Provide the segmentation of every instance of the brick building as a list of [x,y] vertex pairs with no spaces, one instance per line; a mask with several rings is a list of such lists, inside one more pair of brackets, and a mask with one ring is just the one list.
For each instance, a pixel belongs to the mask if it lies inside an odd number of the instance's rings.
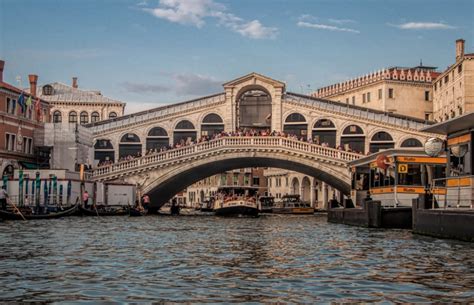
[[[45,123],[50,121],[50,107],[48,102],[33,95],[31,95],[16,87],[3,81],[3,73],[5,62],[0,59],[0,160],[1,164],[0,168],[2,175],[13,176],[13,169],[18,168],[30,167],[35,168],[39,167],[43,161],[35,141],[35,135],[38,131],[42,131]],[[29,75],[30,88],[31,92],[36,92],[36,88],[38,79],[38,75]],[[22,93],[23,93],[25,105],[19,98]]]

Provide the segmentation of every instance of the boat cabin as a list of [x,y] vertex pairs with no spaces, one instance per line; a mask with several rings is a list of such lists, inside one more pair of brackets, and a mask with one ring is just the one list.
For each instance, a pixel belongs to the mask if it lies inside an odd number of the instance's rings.
[[388,149],[351,162],[349,164],[351,172],[351,199],[356,206],[361,206],[364,199],[369,195],[374,200],[381,201],[382,206],[390,207],[405,206],[411,207],[412,200],[427,192],[435,179],[444,177],[446,166],[446,157],[431,157],[426,154],[424,150],[416,149]]
[[286,195],[282,196],[282,200],[281,201],[278,205],[282,207],[303,207],[307,208],[311,207],[309,203],[303,202],[300,199],[300,195],[294,194],[289,194],[291,195]]

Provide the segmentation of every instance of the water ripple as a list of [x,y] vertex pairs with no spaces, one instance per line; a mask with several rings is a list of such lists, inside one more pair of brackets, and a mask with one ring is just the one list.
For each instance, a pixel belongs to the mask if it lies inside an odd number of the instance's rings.
[[108,303],[113,302],[168,302],[255,303],[376,302],[474,302],[474,244],[416,236],[405,230],[373,230],[326,223],[325,218],[312,216],[290,217],[270,216],[257,219],[233,219],[210,217],[149,217],[139,218],[117,217],[87,218],[73,217],[48,221],[10,222],[0,223],[0,283],[2,290],[0,301]]

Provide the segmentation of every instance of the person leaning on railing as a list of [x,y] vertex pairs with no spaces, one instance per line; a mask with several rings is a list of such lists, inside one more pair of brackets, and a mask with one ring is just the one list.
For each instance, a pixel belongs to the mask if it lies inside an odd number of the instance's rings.
[[[289,134],[282,131],[281,132],[266,130],[260,130],[254,129],[240,128],[233,132],[227,132],[223,131],[219,133],[216,133],[211,136],[202,136],[195,141],[181,139],[179,142],[158,148],[150,149],[145,152],[145,156],[157,154],[171,150],[208,142],[214,140],[226,137],[282,137],[295,140],[296,141],[304,142],[330,148],[334,148],[336,147],[330,147],[329,143],[325,142],[320,143],[319,139],[313,140],[310,135],[306,138],[302,137],[298,138],[298,136],[293,134]],[[129,161],[141,157],[141,153],[139,152],[135,155],[128,155],[125,157],[121,157],[117,162]],[[361,154],[361,152],[351,150],[349,146],[347,150],[341,145],[336,148],[341,151],[346,151]],[[98,164],[99,167],[114,164],[112,161],[103,161]]]

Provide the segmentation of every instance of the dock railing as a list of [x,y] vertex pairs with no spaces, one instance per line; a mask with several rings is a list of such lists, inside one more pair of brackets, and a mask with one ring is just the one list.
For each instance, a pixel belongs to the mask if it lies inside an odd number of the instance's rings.
[[432,209],[442,209],[453,208],[474,209],[474,176],[470,175],[460,176],[434,179],[431,187],[432,201]]

